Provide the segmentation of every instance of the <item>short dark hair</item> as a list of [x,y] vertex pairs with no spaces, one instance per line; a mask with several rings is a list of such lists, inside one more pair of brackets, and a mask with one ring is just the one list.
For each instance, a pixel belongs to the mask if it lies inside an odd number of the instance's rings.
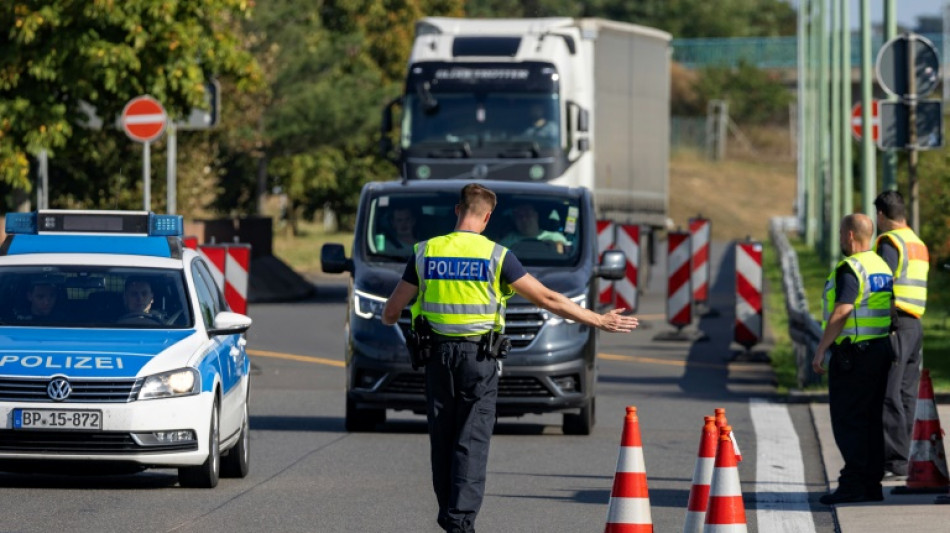
[[462,188],[459,201],[460,211],[464,213],[471,212],[482,214],[493,211],[496,208],[497,200],[495,193],[489,189],[477,183],[471,183]]
[[152,280],[148,277],[139,275],[134,275],[127,278],[125,282],[124,289],[127,290],[132,284],[139,283],[144,283],[148,285],[151,291],[154,284]]
[[876,210],[884,215],[887,219],[895,221],[904,221],[906,216],[905,205],[902,195],[897,190],[889,190],[881,193],[875,198],[874,203]]

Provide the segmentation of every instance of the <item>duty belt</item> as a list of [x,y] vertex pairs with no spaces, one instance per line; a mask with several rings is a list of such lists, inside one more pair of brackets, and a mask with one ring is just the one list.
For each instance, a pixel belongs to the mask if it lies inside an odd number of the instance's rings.
[[441,343],[454,342],[462,342],[481,343],[486,335],[453,336],[449,336],[443,335],[433,332],[432,337],[433,342]]

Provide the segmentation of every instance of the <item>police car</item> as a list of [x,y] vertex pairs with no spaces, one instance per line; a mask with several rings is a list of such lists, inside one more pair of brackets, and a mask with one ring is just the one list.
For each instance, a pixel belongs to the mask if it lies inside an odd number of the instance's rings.
[[0,470],[51,470],[64,474],[111,470],[136,471],[151,467],[177,468],[181,486],[215,488],[220,477],[246,477],[249,464],[249,365],[244,334],[251,325],[250,317],[231,312],[203,257],[182,245],[183,223],[181,216],[125,211],[52,211],[6,214],[6,238],[0,246]]

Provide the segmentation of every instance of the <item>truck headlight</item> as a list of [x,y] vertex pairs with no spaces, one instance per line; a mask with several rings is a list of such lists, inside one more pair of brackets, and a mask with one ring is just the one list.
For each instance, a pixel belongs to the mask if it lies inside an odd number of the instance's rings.
[[138,394],[138,400],[174,397],[195,394],[199,382],[197,370],[190,368],[184,368],[178,370],[147,376]]
[[357,290],[354,290],[353,303],[353,309],[357,316],[369,320],[381,317],[387,298],[381,297]]
[[[549,314],[549,317],[546,322],[550,325],[557,325],[563,322],[566,322],[570,324],[574,324],[575,320],[565,319],[553,314]],[[585,293],[571,298],[569,299],[581,307],[587,308],[587,294]]]

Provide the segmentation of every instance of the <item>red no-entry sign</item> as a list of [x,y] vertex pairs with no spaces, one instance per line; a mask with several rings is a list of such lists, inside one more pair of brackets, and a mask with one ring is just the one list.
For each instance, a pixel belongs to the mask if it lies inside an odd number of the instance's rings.
[[[853,105],[851,116],[851,131],[856,140],[860,141],[862,137],[862,104],[859,102]],[[871,109],[872,141],[876,144],[880,136],[879,117],[879,108],[877,100],[873,100],[873,104]]]
[[143,95],[132,99],[126,105],[121,116],[121,123],[126,134],[134,141],[147,143],[158,139],[164,131],[167,121],[167,116],[161,104],[151,96]]

